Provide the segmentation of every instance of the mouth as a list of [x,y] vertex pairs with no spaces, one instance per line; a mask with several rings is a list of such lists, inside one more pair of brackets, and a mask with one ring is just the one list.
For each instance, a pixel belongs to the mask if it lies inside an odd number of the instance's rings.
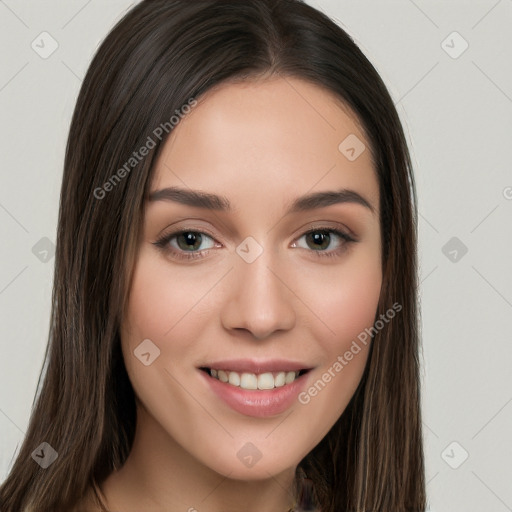
[[248,358],[211,361],[197,366],[197,370],[208,390],[230,408],[236,412],[245,416],[260,418],[269,418],[282,414],[295,404],[298,395],[308,383],[313,367],[308,367],[306,363],[282,359],[260,359]]
[[234,387],[253,391],[258,390],[262,391],[280,388],[292,383],[300,377],[311,370],[307,368],[296,370],[289,370],[267,371],[258,373],[254,372],[243,372],[226,369],[203,367],[198,368],[212,378]]
[[301,364],[283,363],[277,361],[260,365],[246,360],[241,362],[212,363],[212,366],[203,366],[198,368],[199,372],[210,391],[219,398],[234,411],[245,416],[260,418],[269,418],[283,413],[295,404],[298,395],[307,384],[310,368],[300,368]]

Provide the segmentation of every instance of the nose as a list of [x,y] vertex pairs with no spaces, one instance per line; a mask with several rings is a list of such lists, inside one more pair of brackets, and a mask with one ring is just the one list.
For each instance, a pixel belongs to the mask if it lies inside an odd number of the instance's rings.
[[229,288],[229,294],[221,312],[221,321],[225,329],[230,331],[243,330],[251,333],[253,337],[259,340],[265,339],[273,333],[292,329],[296,322],[296,313],[294,307],[294,295],[276,263],[267,258],[265,250],[262,255],[250,264],[240,258],[235,261],[235,267],[231,273],[232,284]]

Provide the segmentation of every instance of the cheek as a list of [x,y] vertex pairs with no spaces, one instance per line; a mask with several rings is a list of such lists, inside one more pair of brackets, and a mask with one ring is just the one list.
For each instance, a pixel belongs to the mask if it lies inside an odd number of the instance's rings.
[[324,311],[330,328],[334,333],[328,343],[329,348],[343,349],[350,340],[355,339],[360,332],[373,324],[380,294],[381,284],[381,279],[379,270],[361,274],[355,273],[344,275],[330,286],[323,295],[317,297],[321,311]]
[[382,280],[379,251],[372,253],[360,253],[346,265],[338,267],[328,276],[325,272],[315,281],[323,286],[312,287],[310,283],[315,282],[314,275],[308,275],[308,286],[303,288],[303,296],[308,298],[308,305],[313,313],[321,320],[313,323],[314,336],[321,354],[321,359],[305,390],[298,398],[305,414],[303,427],[317,434],[312,439],[312,446],[320,441],[344,411],[358,386],[367,361],[371,339],[365,330],[373,326],[380,295]]
[[[170,265],[164,260],[141,250],[132,280],[129,299],[121,327],[121,341],[126,369],[138,399],[153,418],[168,431],[174,439],[183,440],[184,433],[189,436],[196,434],[190,432],[189,425],[198,423],[197,419],[205,414],[180,384],[186,381],[195,370],[191,363],[193,340],[199,339],[203,326],[194,307],[211,284],[196,279],[191,283],[190,274],[174,270],[170,276]],[[149,365],[145,365],[133,352],[141,353],[138,348],[142,341],[148,339],[157,347],[158,355]],[[211,428],[208,418],[204,422]],[[149,345],[149,351],[156,350]]]
[[[126,310],[121,326],[121,342],[126,369],[136,392],[143,401],[151,400],[156,390],[164,395],[173,395],[173,400],[181,402],[178,405],[183,411],[186,407],[186,397],[175,393],[178,387],[173,377],[179,380],[190,378],[196,370],[194,364],[198,341],[204,338],[204,331],[211,319],[219,316],[212,313],[212,301],[215,302],[214,295],[210,291],[226,270],[222,268],[199,267],[178,269],[152,249],[142,248],[135,266]],[[134,352],[139,352],[138,347],[143,341],[149,339],[157,347],[158,357],[148,366],[143,365]]]
[[301,294],[311,311],[320,321],[316,322],[317,327],[315,338],[325,353],[332,358],[334,353],[344,352],[354,339],[367,328],[373,325],[381,291],[382,277],[380,255],[378,251],[360,251],[349,256],[345,264],[317,270],[318,274],[310,272],[302,278]]
[[179,354],[188,344],[188,340],[175,335],[185,323],[191,338],[195,333],[190,331],[195,326],[199,332],[200,328],[199,323],[187,323],[189,313],[197,311],[195,306],[199,303],[210,285],[211,279],[193,272],[177,271],[170,266],[163,258],[154,256],[147,251],[141,251],[139,259],[135,269],[131,285],[130,296],[122,328],[123,335],[122,339],[126,341],[132,351],[142,340],[148,338],[154,341],[159,347],[168,350],[169,340],[172,340],[172,349],[175,354]]
[[[179,364],[190,350],[190,339],[186,336],[180,336],[180,329],[186,322],[188,313],[197,299],[193,290],[185,286],[184,279],[179,272],[174,272],[172,280],[165,276],[169,266],[141,250],[133,275],[128,303],[121,326],[121,338],[124,360],[128,374],[138,396],[145,402],[152,399],[155,389],[164,395],[171,390],[170,377],[166,370],[172,371],[173,376],[184,367]],[[147,366],[135,355],[142,352],[139,348],[143,340],[152,340],[145,352],[149,351],[151,360],[154,353],[159,355]],[[188,325],[189,329],[188,336],[193,337],[197,335],[193,323]],[[188,293],[179,292],[188,289]],[[200,290],[196,290],[198,295]]]

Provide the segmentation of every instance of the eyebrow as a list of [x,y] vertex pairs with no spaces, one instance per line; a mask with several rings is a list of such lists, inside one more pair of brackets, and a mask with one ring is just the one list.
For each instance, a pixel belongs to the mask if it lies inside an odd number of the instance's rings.
[[[196,190],[186,189],[175,187],[170,187],[158,190],[149,193],[148,202],[165,201],[171,201],[190,206],[195,207],[203,208],[216,211],[229,212],[233,210],[228,199],[224,196],[204,192]],[[311,193],[300,197],[294,200],[289,207],[287,213],[297,213],[325,207],[336,204],[349,203],[361,205],[369,210],[374,214],[376,213],[375,209],[369,201],[356,191],[349,189],[341,189],[336,191],[328,191]]]

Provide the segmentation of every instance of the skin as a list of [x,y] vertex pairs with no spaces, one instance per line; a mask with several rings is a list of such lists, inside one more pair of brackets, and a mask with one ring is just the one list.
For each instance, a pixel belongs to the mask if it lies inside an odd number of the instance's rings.
[[[232,212],[214,211],[170,201],[147,202],[143,230],[121,332],[124,360],[137,397],[138,419],[134,445],[126,464],[103,482],[102,491],[110,510],[217,512],[251,511],[285,512],[293,503],[291,492],[295,468],[302,458],[318,444],[343,412],[358,385],[366,363],[369,345],[365,346],[306,406],[296,400],[287,412],[268,418],[253,418],[234,411],[212,393],[196,367],[206,361],[234,358],[283,358],[304,362],[311,368],[303,388],[307,390],[348,350],[358,334],[373,325],[382,283],[378,183],[368,144],[355,116],[330,93],[300,79],[279,77],[224,84],[207,92],[170,135],[157,161],[151,191],[173,186],[226,196],[233,208]],[[373,206],[374,212],[357,203],[342,203],[286,215],[287,206],[299,196],[320,191],[336,191],[342,188],[355,190]],[[180,260],[176,237],[166,252],[153,244],[161,236],[179,230],[207,232],[198,252],[204,253],[202,258]],[[343,230],[355,236],[358,241],[347,243],[332,234],[322,257],[303,233],[317,227]],[[355,134],[368,148],[354,161],[349,161],[337,148],[349,134]],[[262,246],[263,253],[251,264],[243,260],[235,250],[250,235]],[[143,339],[150,339],[160,350],[160,356],[146,367],[133,353]],[[263,454],[260,460],[249,469],[235,455],[249,441]]]

